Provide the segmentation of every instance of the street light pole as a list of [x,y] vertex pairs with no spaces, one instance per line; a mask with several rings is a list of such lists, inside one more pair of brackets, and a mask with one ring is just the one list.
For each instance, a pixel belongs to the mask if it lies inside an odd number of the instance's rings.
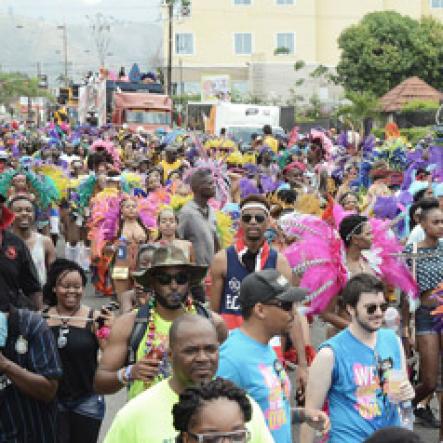
[[68,52],[67,45],[67,31],[66,22],[63,26],[63,39],[64,59],[64,69],[65,83],[65,87],[68,87],[68,55],[67,50]]
[[172,94],[172,59],[173,37],[173,16],[174,0],[168,0],[168,21],[169,28],[168,32],[169,36],[168,43],[168,56],[167,77],[167,92],[170,97]]

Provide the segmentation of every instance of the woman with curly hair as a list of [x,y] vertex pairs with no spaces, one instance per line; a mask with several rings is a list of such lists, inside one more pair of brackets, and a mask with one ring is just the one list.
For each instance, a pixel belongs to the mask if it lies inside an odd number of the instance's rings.
[[238,443],[250,441],[250,434],[245,425],[251,420],[252,412],[251,404],[245,392],[229,381],[221,378],[217,378],[203,385],[187,388],[180,394],[179,402],[175,404],[172,411],[174,427],[179,433],[176,440],[178,443],[199,442],[219,442],[228,441]]
[[103,397],[96,394],[93,387],[93,380],[97,365],[99,349],[104,346],[112,324],[113,316],[110,310],[105,307],[99,312],[94,310],[83,304],[84,291],[87,280],[84,270],[75,262],[59,258],[51,266],[48,272],[47,281],[43,289],[45,300],[49,306],[43,313],[56,341],[63,368],[63,375],[59,383],[57,394],[58,404],[58,442],[63,443],[96,443],[100,427],[104,416],[105,408]]

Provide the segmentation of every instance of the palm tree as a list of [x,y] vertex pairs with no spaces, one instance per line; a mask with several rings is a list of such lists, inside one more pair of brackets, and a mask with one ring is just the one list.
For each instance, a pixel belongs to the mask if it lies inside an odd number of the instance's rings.
[[345,98],[348,102],[337,109],[336,113],[337,117],[341,117],[346,125],[347,124],[354,130],[358,130],[362,138],[364,134],[364,123],[367,118],[378,119],[381,114],[381,109],[378,98],[370,92],[361,92],[349,91],[345,93]]

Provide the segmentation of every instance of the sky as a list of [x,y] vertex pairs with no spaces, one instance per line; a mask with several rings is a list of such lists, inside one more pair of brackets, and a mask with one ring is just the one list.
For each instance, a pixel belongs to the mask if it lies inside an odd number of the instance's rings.
[[48,21],[61,23],[65,21],[68,23],[81,23],[86,21],[85,15],[93,15],[99,12],[113,17],[118,20],[125,21],[131,21],[151,23],[160,23],[160,8],[161,0],[0,0],[0,14],[12,14],[15,16],[21,16],[35,18],[42,18]]

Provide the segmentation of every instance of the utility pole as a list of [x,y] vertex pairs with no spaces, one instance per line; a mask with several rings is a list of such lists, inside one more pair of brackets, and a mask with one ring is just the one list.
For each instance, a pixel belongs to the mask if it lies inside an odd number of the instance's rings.
[[63,39],[64,59],[64,69],[65,83],[65,87],[68,87],[68,55],[67,50],[68,52],[67,45],[67,32],[66,21],[63,26]]
[[173,39],[173,20],[174,0],[168,0],[168,24],[169,28],[168,33],[168,54],[167,77],[167,92],[170,97],[172,94],[172,61]]

